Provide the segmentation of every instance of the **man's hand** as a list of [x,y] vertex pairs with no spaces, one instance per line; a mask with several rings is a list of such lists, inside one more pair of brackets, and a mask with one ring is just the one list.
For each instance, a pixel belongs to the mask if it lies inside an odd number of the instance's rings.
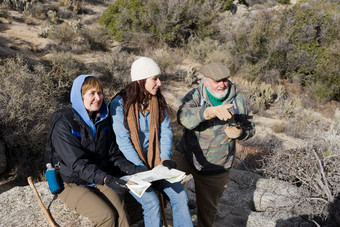
[[241,127],[229,126],[227,126],[225,130],[226,135],[230,138],[235,139],[239,138],[242,135],[243,131]]
[[226,105],[222,105],[211,107],[207,107],[203,114],[204,118],[208,120],[216,117],[220,119],[221,120],[226,121],[232,117],[231,111],[227,110],[233,107],[233,104],[224,104]]
[[120,194],[125,194],[129,192],[129,190],[125,184],[127,183],[127,182],[121,179],[120,179],[109,175],[104,178],[104,183],[109,187],[116,192]]
[[168,168],[168,169],[172,169],[177,167],[177,163],[174,161],[167,159],[166,159],[162,161],[162,165]]

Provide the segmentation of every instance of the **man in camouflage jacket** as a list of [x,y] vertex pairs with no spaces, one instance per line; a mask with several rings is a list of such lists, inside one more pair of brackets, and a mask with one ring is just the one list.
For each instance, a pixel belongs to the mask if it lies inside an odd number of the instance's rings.
[[182,100],[182,104],[179,108],[177,115],[177,119],[180,124],[184,126],[184,130],[182,138],[176,147],[173,156],[173,160],[177,162],[177,168],[188,173],[193,175],[195,184],[198,224],[199,227],[209,227],[213,226],[218,206],[218,201],[225,189],[228,177],[228,171],[232,166],[235,156],[235,140],[245,140],[251,137],[255,134],[254,124],[250,121],[252,115],[245,101],[241,95],[237,93],[235,85],[231,83],[229,79],[230,73],[229,69],[220,62],[213,62],[203,67],[200,71],[203,76],[199,86],[190,91]]

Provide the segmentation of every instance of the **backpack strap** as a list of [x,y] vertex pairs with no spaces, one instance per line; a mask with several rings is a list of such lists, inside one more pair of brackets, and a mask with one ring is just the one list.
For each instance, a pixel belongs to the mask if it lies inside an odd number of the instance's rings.
[[60,165],[61,158],[58,156],[54,149],[52,142],[52,134],[56,123],[58,119],[62,117],[68,121],[71,125],[71,133],[77,136],[79,133],[80,136],[79,129],[78,131],[79,126],[74,122],[74,112],[72,108],[68,108],[64,109],[61,109],[54,112],[50,120],[50,126],[46,142],[44,159],[46,163],[52,163],[55,169],[59,169]]

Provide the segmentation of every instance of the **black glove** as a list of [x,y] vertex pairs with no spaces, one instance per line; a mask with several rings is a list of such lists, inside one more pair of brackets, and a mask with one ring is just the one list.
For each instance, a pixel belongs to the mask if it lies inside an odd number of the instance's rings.
[[105,180],[105,184],[116,192],[120,194],[125,194],[129,192],[129,190],[125,184],[127,183],[127,182],[123,180],[109,175],[110,176],[107,176]]
[[139,173],[142,172],[147,171],[149,170],[145,167],[142,167],[136,166],[135,173]]
[[125,174],[130,175],[135,174],[141,172],[143,172],[149,170],[145,167],[141,167],[137,166],[131,164],[129,167],[124,167],[126,168],[125,173]]
[[176,162],[171,160],[165,159],[164,161],[163,159],[162,165],[167,167],[169,169],[176,168],[177,167],[177,163]]

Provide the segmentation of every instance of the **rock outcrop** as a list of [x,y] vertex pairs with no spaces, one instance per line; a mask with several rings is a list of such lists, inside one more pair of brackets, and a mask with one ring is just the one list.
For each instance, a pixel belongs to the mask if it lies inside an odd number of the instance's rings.
[[[304,213],[296,209],[286,209],[292,205],[299,203],[304,192],[298,188],[287,183],[272,179],[266,179],[254,173],[235,169],[231,169],[230,175],[227,187],[220,201],[215,227],[235,226],[264,226],[273,227],[278,225],[283,226],[308,226],[311,225],[299,216]],[[29,186],[23,186],[14,188],[0,194],[0,226],[48,226],[48,222],[39,206],[33,192]],[[34,183],[45,206],[50,212],[53,218],[59,226],[91,226],[91,221],[87,218],[79,215],[75,212],[69,210],[67,206],[49,192],[47,182]],[[142,218],[141,209],[128,194],[126,201],[128,212],[135,226],[142,226]],[[194,183],[191,176],[187,176],[183,183],[189,195],[189,205],[194,223],[196,223],[196,211]],[[172,227],[171,209],[168,202],[166,209],[167,222]]]

